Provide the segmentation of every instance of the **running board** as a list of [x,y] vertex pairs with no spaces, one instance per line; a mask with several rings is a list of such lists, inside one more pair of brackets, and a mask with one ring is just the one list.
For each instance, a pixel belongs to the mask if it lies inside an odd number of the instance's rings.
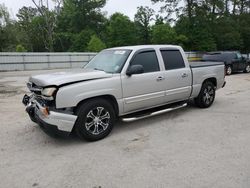
[[187,106],[187,103],[183,103],[185,104],[181,103],[183,104],[177,106],[168,108],[161,110],[153,112],[149,113],[151,114],[142,115],[135,117],[130,117],[122,118],[122,121],[125,122],[131,122],[146,118],[162,114],[168,112],[173,111],[178,109],[183,108]]

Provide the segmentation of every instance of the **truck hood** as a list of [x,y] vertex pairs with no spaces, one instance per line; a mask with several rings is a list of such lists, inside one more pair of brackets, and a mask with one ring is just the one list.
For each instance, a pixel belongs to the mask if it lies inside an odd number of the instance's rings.
[[54,85],[52,86],[60,86],[66,84],[90,80],[99,79],[105,78],[112,77],[112,74],[104,72],[105,71],[91,70],[86,70],[80,69],[82,70],[74,70],[62,72],[58,72],[49,74],[45,74],[32,76],[29,78],[29,82],[33,83],[38,86],[42,87]]

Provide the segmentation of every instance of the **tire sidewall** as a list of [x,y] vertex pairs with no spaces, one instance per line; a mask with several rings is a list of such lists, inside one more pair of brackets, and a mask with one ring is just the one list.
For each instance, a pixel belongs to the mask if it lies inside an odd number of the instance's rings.
[[[194,99],[196,100],[194,100],[197,106],[201,108],[206,108],[210,107],[213,103],[215,99],[216,91],[214,84],[211,82],[208,81],[204,83],[203,84],[201,88],[200,92],[197,98]],[[210,104],[205,103],[203,95],[204,95],[204,90],[209,86],[211,86],[213,88],[214,94],[213,100],[209,103]]]
[[[114,110],[112,106],[107,100],[101,99],[94,99],[96,100],[92,100],[85,102],[87,103],[83,103],[77,111],[77,116],[78,116],[76,121],[75,128],[76,133],[79,137],[88,141],[96,141],[104,138],[109,135],[110,132],[112,131],[115,119],[115,115]],[[110,116],[109,126],[108,126],[106,130],[101,133],[97,135],[92,134],[86,129],[85,125],[87,117],[87,114],[93,109],[97,107],[102,107],[109,112]]]
[[[226,75],[231,75],[232,74],[232,66],[228,65],[227,67],[226,65]],[[231,70],[228,74],[228,69],[231,69]]]
[[[205,82],[207,83],[204,83],[202,87],[201,94],[202,106],[204,106],[206,108],[210,107],[213,103],[215,99],[215,94],[216,94],[215,90],[215,86],[210,82]],[[205,103],[203,95],[205,90],[205,88],[206,90],[208,86],[212,87],[213,89],[213,95],[214,93],[213,99],[209,104]]]
[[250,71],[250,70],[247,70],[247,66],[248,67],[250,68],[250,64],[247,64],[247,65],[244,72],[247,73],[249,73]]

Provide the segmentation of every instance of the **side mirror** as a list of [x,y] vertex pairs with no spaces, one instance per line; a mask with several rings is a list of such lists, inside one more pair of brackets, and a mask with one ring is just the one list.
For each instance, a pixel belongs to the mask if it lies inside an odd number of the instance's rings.
[[130,76],[134,74],[139,74],[144,73],[144,69],[142,65],[133,65],[129,67],[126,73],[129,77]]

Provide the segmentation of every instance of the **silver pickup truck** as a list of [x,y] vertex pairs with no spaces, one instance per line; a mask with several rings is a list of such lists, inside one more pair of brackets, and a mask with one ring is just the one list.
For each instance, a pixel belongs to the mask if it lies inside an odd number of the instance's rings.
[[178,46],[168,45],[148,45],[146,46],[138,46],[120,47],[103,50],[90,61],[83,69],[35,76],[30,77],[27,85],[31,93],[23,97],[23,102],[32,121],[36,122],[48,133],[67,135],[74,131],[80,137],[90,141],[95,141],[106,137],[111,131],[116,119],[121,119],[128,122],[174,110],[186,106],[189,100],[193,99],[199,108],[207,108],[214,102],[216,90],[225,86],[225,68],[223,63],[213,62],[198,62],[189,64],[182,48]]

